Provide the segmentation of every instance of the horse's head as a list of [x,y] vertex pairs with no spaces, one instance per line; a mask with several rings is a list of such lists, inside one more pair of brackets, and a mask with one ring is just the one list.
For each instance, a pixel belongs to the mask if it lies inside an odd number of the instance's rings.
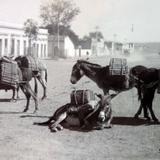
[[15,58],[15,60],[20,68],[21,68],[22,64],[22,60],[21,62],[22,56],[19,56]]
[[100,98],[99,105],[99,110],[98,121],[103,123],[104,122],[109,119],[111,118],[111,102],[112,98],[113,98],[118,94],[110,94],[112,95],[107,95],[101,96],[103,95],[96,95]]
[[84,74],[84,73],[81,67],[81,61],[79,60],[78,59],[75,65],[74,63],[74,67],[73,65],[71,76],[70,81],[72,84],[76,84],[81,78]]
[[141,73],[145,71],[147,68],[143,66],[139,65],[137,66],[135,66],[130,69],[129,75],[129,79],[132,84],[132,86],[133,86],[137,87],[138,83],[140,83],[141,80],[140,79]]

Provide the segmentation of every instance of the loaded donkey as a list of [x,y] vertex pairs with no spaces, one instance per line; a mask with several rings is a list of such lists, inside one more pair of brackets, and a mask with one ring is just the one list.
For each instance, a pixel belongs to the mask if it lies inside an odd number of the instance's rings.
[[[67,103],[66,105],[62,106],[56,110],[54,114],[45,122],[35,123],[33,124],[40,125],[47,125],[52,132],[57,132],[55,131],[62,130],[64,126],[68,128],[73,127],[80,128],[86,130],[100,129],[107,128],[111,128],[112,113],[111,104],[111,99],[116,96],[116,94],[108,95],[103,96],[99,94],[100,95],[95,94],[99,97],[99,100],[98,100],[92,97],[89,101],[87,101],[84,103],[78,103],[82,100],[79,99],[86,99],[84,98],[77,98],[73,101],[71,97],[71,103]],[[85,93],[86,91],[88,92],[90,90],[86,90]],[[81,91],[83,90],[77,90],[81,92]],[[94,92],[89,92],[92,94]]]

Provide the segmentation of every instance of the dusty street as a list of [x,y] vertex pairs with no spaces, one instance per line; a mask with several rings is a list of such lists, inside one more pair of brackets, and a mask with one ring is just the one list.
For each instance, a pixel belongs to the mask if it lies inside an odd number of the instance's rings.
[[[61,60],[44,60],[48,68],[48,96],[46,100],[42,101],[39,100],[39,110],[36,114],[32,114],[34,107],[33,101],[31,101],[30,108],[27,113],[22,113],[26,102],[21,91],[21,99],[16,102],[8,102],[8,100],[12,95],[11,91],[6,92],[4,91],[0,91],[0,127],[1,125],[0,134],[0,160],[144,160],[160,160],[160,125],[147,125],[144,120],[136,120],[132,118],[139,107],[139,103],[137,99],[137,93],[135,89],[121,93],[112,102],[114,120],[113,118],[113,128],[111,129],[97,130],[89,132],[83,132],[66,129],[56,133],[51,133],[47,127],[37,126],[33,125],[34,122],[39,122],[47,120],[59,106],[66,104],[70,101],[70,93],[74,87],[80,89],[84,89],[88,88],[93,90],[96,92],[102,92],[96,85],[87,78],[82,78],[75,86],[71,85],[69,81],[72,67],[76,60],[66,59]],[[130,58],[129,61],[130,66],[138,64],[144,64],[148,66],[160,67],[160,57],[157,56],[156,58],[150,57],[135,59]],[[160,120],[160,96],[156,93],[153,106],[155,113]],[[108,65],[108,60],[106,56],[102,58],[93,58],[89,61],[104,65]],[[39,99],[42,95],[42,89],[39,83]]]

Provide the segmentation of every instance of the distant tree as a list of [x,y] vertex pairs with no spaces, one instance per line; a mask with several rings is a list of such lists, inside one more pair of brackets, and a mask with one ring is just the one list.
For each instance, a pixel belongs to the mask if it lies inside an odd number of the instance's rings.
[[24,23],[24,30],[25,34],[28,38],[28,45],[29,43],[28,48],[28,54],[32,54],[32,41],[37,39],[38,31],[39,29],[38,24],[35,20],[31,19],[27,19]]
[[72,0],[49,0],[51,1],[44,2],[40,7],[40,16],[42,20],[44,25],[46,26],[51,25],[52,27],[52,33],[57,33],[57,44],[56,55],[59,55],[60,50],[59,45],[59,33],[62,31],[59,31],[63,28],[61,26],[69,27],[71,22],[72,22],[76,15],[78,15],[80,11],[78,7],[74,4]]
[[93,39],[93,38],[98,40],[99,42],[99,40],[104,38],[102,32],[98,31],[99,32],[90,32],[89,35],[85,35],[82,39],[85,41]]
[[[79,38],[77,34],[69,27],[71,26],[64,26],[60,25],[59,28],[59,35],[65,36],[69,36],[71,40],[72,40],[76,47],[79,43]],[[55,27],[52,27],[52,25],[49,25],[44,28],[48,29],[49,34],[54,35],[58,34],[57,33],[57,31]]]
[[94,38],[98,40],[101,39],[103,39],[104,38],[102,32],[98,31],[96,32],[90,32],[89,35],[90,38]]
[[44,26],[51,25],[54,27],[59,25],[66,26],[70,25],[70,24],[73,20],[75,16],[79,14],[80,11],[78,7],[74,4],[72,0],[51,0],[47,2],[43,2],[45,3],[41,5],[40,10],[40,17],[42,18]]

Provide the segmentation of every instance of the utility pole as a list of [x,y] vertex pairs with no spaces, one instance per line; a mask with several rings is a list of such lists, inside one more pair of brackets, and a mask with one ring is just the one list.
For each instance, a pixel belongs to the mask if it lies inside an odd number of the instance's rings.
[[131,50],[132,54],[134,51],[134,47],[133,38],[134,26],[132,23],[131,28]]
[[98,47],[98,34],[99,26],[97,26],[95,27],[96,35],[96,52],[95,53],[97,57]]
[[57,43],[58,53],[59,51],[59,23],[58,21],[57,28]]

